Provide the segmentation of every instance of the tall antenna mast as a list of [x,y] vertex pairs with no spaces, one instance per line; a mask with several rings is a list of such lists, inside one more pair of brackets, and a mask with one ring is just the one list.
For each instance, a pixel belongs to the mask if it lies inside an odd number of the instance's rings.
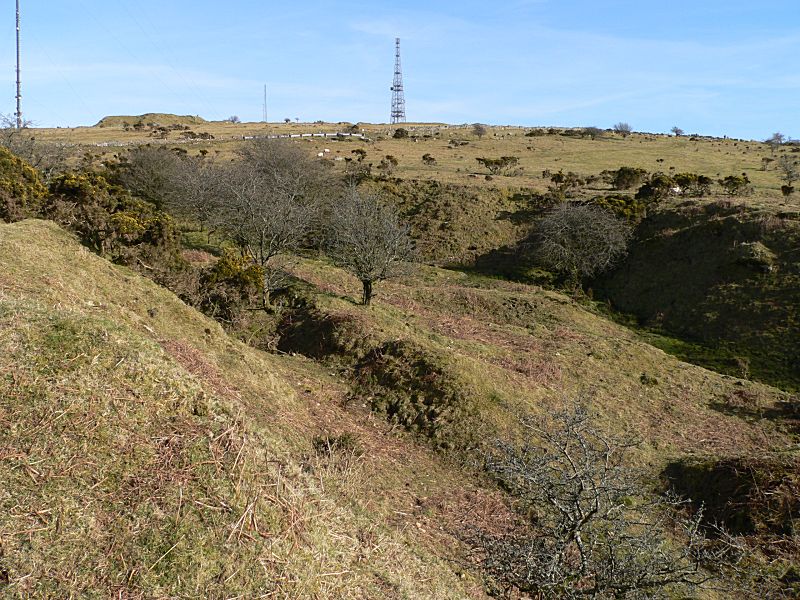
[[267,101],[267,87],[265,83],[264,87],[263,108],[263,122],[266,123],[268,122]]
[[16,125],[17,129],[21,129],[23,124],[22,120],[21,101],[21,87],[20,64],[20,4],[19,0],[16,0]]
[[400,53],[400,39],[396,37],[396,50],[394,74],[393,84],[391,88],[392,94],[392,100],[390,120],[391,124],[406,122],[405,104],[401,64]]

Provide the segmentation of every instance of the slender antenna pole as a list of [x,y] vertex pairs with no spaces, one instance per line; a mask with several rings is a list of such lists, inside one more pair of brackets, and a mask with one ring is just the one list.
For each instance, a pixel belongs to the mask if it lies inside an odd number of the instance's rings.
[[267,105],[267,87],[265,83],[264,88],[263,113],[263,120],[266,124],[268,120]]
[[17,129],[21,129],[23,124],[22,120],[21,99],[21,87],[20,64],[20,1],[16,0],[16,125]]

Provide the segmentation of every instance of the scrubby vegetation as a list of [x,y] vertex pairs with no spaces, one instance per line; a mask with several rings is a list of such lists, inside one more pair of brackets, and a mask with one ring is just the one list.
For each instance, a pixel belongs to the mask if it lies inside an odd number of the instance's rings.
[[[680,502],[674,498],[653,496],[646,492],[646,485],[625,462],[625,455],[636,442],[631,439],[614,439],[597,430],[585,408],[578,404],[557,413],[549,420],[536,422],[529,419],[523,424],[530,436],[521,449],[503,443],[488,459],[488,469],[517,495],[532,514],[531,531],[524,535],[489,538],[487,542],[488,563],[497,576],[520,589],[534,593],[543,598],[648,598],[695,593],[713,578],[702,570],[703,562],[722,569],[726,549],[711,555],[708,542],[700,527],[701,511],[692,519],[681,518],[677,512]],[[668,529],[677,533],[678,539],[667,541],[664,533]]]
[[3,147],[0,147],[0,219],[9,222],[19,220],[40,209],[40,204],[46,193],[46,189],[41,180],[39,175],[32,167]]
[[[569,159],[532,170],[524,152],[538,153],[543,143],[628,144],[652,141],[619,123],[613,136],[594,129],[517,131],[525,146],[503,154],[494,144],[509,132],[480,126],[439,139],[439,151],[407,155],[400,144],[432,143],[439,136],[410,127],[385,131],[378,142],[316,158],[301,143],[252,139],[224,157],[161,146],[140,147],[103,160],[87,155],[62,172],[42,175],[9,153],[0,154],[3,221],[45,217],[59,224],[99,257],[80,251],[68,235],[35,221],[0,227],[0,246],[9,258],[0,268],[0,314],[5,364],[0,365],[0,421],[17,424],[0,434],[0,475],[7,511],[0,524],[0,582],[30,595],[257,595],[455,597],[526,593],[541,597],[703,595],[701,583],[724,580],[729,596],[795,594],[798,551],[795,543],[797,391],[797,210],[751,204],[763,196],[762,175],[666,162],[591,167]],[[468,181],[440,181],[434,176],[458,155]],[[588,411],[543,418],[588,391]],[[785,154],[775,161],[788,188],[796,179]],[[93,540],[92,550],[69,562],[78,538]],[[46,576],[25,575],[23,564],[52,564]],[[719,370],[724,375],[682,363],[652,346]],[[130,269],[169,289],[199,314]],[[563,485],[570,468],[581,492]],[[469,502],[453,491],[465,485],[474,492]],[[630,428],[639,431],[639,444],[628,444]],[[696,138],[672,139],[693,149]],[[472,173],[476,160],[491,174]]]

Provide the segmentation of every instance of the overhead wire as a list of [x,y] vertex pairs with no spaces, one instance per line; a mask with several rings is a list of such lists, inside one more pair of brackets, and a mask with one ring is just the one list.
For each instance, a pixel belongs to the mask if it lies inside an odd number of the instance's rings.
[[94,10],[87,8],[86,3],[82,0],[77,0],[84,8],[84,13],[90,17],[95,23],[99,27],[98,31],[106,31],[121,50],[128,54],[137,64],[141,64],[148,73],[155,80],[171,95],[179,102],[184,101],[180,93],[176,91],[170,83],[160,76],[157,70],[153,69],[149,63],[141,59],[139,54],[131,50],[129,46],[114,33],[113,29],[103,24],[98,20]]
[[141,15],[147,22],[150,27],[149,30],[142,25],[135,13],[131,11],[124,0],[120,4],[140,30],[149,40],[169,67],[184,84],[189,91],[193,94],[195,100],[209,110],[209,117],[220,116],[218,112],[206,99],[193,82],[186,78],[183,71],[175,67],[170,57],[169,53],[150,32],[158,30],[155,24],[149,17],[140,3],[136,3]]
[[[22,31],[23,36],[33,41],[36,47],[44,56],[53,70],[67,87],[84,110],[89,114],[93,112],[91,107],[80,92],[73,86],[72,82],[65,74],[59,65],[53,59],[47,49],[47,45],[41,42],[40,38],[36,34],[35,28],[25,27]],[[45,103],[33,99],[33,104],[45,107]]]

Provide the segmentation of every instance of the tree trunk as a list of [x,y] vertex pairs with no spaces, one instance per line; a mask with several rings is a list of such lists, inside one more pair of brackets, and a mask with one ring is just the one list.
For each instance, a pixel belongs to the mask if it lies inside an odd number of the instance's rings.
[[264,287],[266,288],[262,288],[262,307],[265,311],[270,312],[271,310],[270,292],[268,288]]
[[371,301],[372,293],[372,280],[362,280],[363,290],[362,301],[365,306],[369,306]]

